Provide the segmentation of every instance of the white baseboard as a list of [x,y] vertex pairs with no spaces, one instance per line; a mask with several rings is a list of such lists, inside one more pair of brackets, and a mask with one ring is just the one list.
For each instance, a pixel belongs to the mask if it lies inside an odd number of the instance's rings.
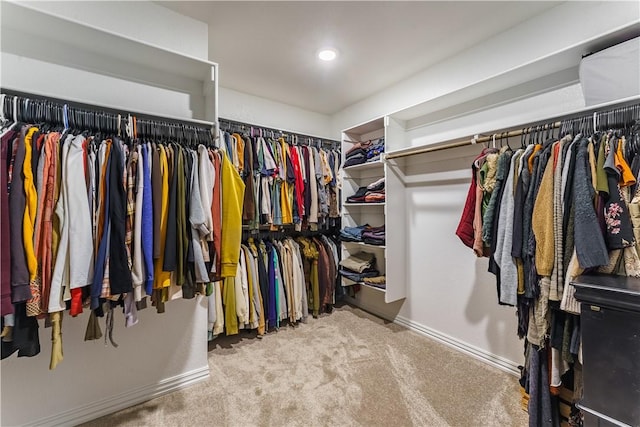
[[354,299],[347,297],[347,301],[351,304],[361,309],[384,319],[392,322],[429,338],[433,339],[459,351],[506,372],[519,377],[520,373],[517,363],[477,347],[451,336],[411,320],[403,316],[398,315],[393,318],[389,318],[389,315],[384,313],[379,310],[361,303]]
[[205,366],[197,369],[168,378],[162,380],[155,384],[139,387],[114,396],[110,397],[47,417],[46,417],[24,425],[28,426],[76,425],[77,425],[152,399],[178,390],[189,386],[198,382],[206,380],[209,376],[209,367]]

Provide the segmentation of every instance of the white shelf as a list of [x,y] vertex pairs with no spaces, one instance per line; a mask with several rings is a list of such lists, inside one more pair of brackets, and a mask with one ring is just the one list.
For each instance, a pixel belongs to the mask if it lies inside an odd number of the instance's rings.
[[[380,118],[367,122],[361,124],[357,126],[353,127],[348,130],[344,131],[344,133],[350,136],[353,135],[362,135],[383,129],[384,125],[384,118],[380,116]],[[346,143],[347,138],[342,138]],[[352,141],[354,140],[349,138],[348,140]]]
[[356,282],[349,279],[345,277],[342,277],[342,280],[346,282],[346,284],[343,284],[343,287],[347,287],[357,285],[365,286],[379,291],[385,294],[386,290],[387,289],[383,288],[382,288],[362,282]]
[[360,171],[371,169],[379,168],[383,168],[382,167],[384,163],[380,160],[376,160],[378,161],[370,162],[366,162],[361,164],[345,167],[343,169],[345,172]]
[[341,241],[344,244],[350,245],[354,245],[371,248],[375,248],[386,249],[386,245],[376,245],[370,244],[363,242],[342,241]]
[[[152,70],[161,70],[172,75],[210,83],[215,81],[216,63],[194,57],[156,46],[147,42],[126,37],[104,29],[99,29],[61,15],[44,12],[26,4],[7,1],[2,1],[2,50],[13,54],[41,59],[52,60],[60,52],[50,46],[63,46],[76,52],[73,59],[73,66],[98,72],[102,71],[92,60],[97,56],[121,64],[132,64]],[[44,39],[48,43],[36,43]]]
[[[400,300],[406,297],[406,264],[405,247],[407,225],[405,191],[396,169],[385,161],[383,155],[380,161],[342,168],[343,190],[342,226],[365,223],[384,226],[388,229],[393,228],[393,235],[389,234],[383,245],[373,245],[363,242],[342,242],[341,249],[344,256],[357,249],[367,249],[378,254],[377,263],[388,279],[388,286],[381,288],[363,283],[358,284],[379,291],[376,298],[388,303]],[[381,117],[343,131],[343,151],[351,146],[344,140],[367,140],[375,138],[384,138],[387,150],[390,142],[404,135],[404,129],[385,117]],[[362,185],[357,185],[365,180],[372,180],[384,176],[386,193],[385,201],[380,203],[347,203],[346,195],[355,192]],[[356,283],[344,278],[343,285]]]
[[383,293],[386,293],[386,288],[382,288],[372,285],[362,282],[361,282],[357,284],[368,287],[369,288],[379,291]]
[[383,206],[387,203],[383,202],[380,202],[376,203],[343,203],[343,207],[351,207],[370,206]]

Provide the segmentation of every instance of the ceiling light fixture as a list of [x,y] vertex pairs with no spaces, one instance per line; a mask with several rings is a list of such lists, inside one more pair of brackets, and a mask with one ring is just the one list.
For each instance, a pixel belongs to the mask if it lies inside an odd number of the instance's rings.
[[336,59],[337,55],[337,51],[333,48],[322,48],[318,53],[318,58],[324,61],[332,61]]

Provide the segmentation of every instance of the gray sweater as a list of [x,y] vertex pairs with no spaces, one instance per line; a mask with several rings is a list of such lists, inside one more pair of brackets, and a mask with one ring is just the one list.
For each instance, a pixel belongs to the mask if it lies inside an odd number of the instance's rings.
[[518,155],[511,156],[508,171],[508,175],[504,184],[504,191],[499,209],[498,230],[496,240],[496,250],[493,258],[500,268],[500,302],[504,304],[516,305],[517,301],[518,276],[517,269],[514,259],[511,254],[513,232],[514,210],[514,199],[513,188],[514,174],[517,173],[518,165],[517,166]]

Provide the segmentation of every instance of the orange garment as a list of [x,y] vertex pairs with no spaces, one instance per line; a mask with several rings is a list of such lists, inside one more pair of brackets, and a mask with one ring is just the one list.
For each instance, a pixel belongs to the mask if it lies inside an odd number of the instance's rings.
[[37,195],[32,168],[32,138],[34,133],[38,131],[38,128],[32,127],[27,132],[24,139],[25,149],[25,156],[22,168],[22,172],[24,177],[25,209],[23,220],[23,240],[29,273],[31,282],[35,280],[37,273],[37,261],[34,249],[34,231],[37,208]]
[[542,149],[542,145],[540,144],[536,144],[533,149],[528,159],[528,165],[529,173],[532,173],[533,169],[534,156],[536,152],[540,151]]
[[[45,150],[38,161],[43,163],[43,178],[42,187],[37,195],[39,211],[36,220],[34,232],[34,249],[37,259],[40,260],[39,253],[40,255],[40,245],[42,241],[43,212],[46,199],[46,189],[48,178],[48,172],[51,162],[51,153],[49,150],[50,144],[45,143]],[[51,140],[51,134],[47,134],[47,141]]]
[[24,247],[30,279],[30,289],[32,297],[26,303],[27,316],[36,316],[41,313],[40,306],[41,297],[39,280],[37,280],[38,266],[38,262],[34,245],[34,236],[37,215],[38,197],[35,185],[34,172],[32,169],[32,146],[34,133],[38,131],[38,128],[32,126],[27,132],[24,139],[25,149],[25,155],[24,162],[22,166],[22,172],[24,180],[23,186],[25,194],[25,210],[23,218],[23,239]]
[[42,189],[43,195],[42,222],[40,233],[40,240],[36,251],[40,264],[41,286],[41,312],[48,312],[48,306],[53,266],[53,249],[52,245],[53,235],[53,226],[55,190],[56,184],[56,174],[58,166],[57,151],[60,137],[60,133],[50,133],[45,142],[45,151],[48,161],[48,168],[45,166]]
[[614,162],[616,167],[620,173],[619,183],[620,187],[624,187],[629,186],[635,184],[636,180],[633,173],[625,159],[622,151],[622,147],[624,142],[624,138],[620,140],[619,139],[616,150],[614,154]]
[[555,142],[553,146],[553,170],[555,171],[557,167],[558,162],[560,159],[559,153],[560,149],[560,144],[559,142]]
[[238,173],[242,174],[244,167],[244,154],[245,144],[244,140],[240,134],[234,133],[232,136],[235,138],[236,142],[237,167]]

